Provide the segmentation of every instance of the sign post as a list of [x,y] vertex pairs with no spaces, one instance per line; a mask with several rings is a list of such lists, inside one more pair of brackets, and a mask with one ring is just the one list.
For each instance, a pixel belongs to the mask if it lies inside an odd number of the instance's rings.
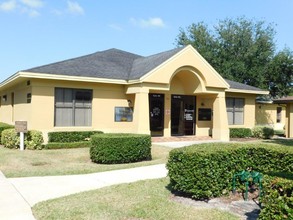
[[24,150],[24,133],[27,133],[27,121],[15,121],[15,128],[16,132],[20,133],[20,149],[21,151]]

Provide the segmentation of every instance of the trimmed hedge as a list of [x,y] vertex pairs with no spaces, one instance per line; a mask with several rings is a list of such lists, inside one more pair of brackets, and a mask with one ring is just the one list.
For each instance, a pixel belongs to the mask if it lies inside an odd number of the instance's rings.
[[250,137],[252,136],[252,132],[250,128],[230,128],[230,138],[245,138]]
[[170,184],[172,189],[180,192],[197,199],[207,199],[220,196],[226,193],[232,189],[232,178],[234,174],[251,167],[256,171],[261,172],[264,174],[272,172],[279,172],[288,173],[293,172],[293,148],[270,146],[263,144],[257,146],[252,144],[246,144],[246,145],[234,143],[215,143],[211,144],[207,144],[197,145],[171,150],[167,164],[168,174],[170,178]]
[[62,143],[54,142],[46,144],[44,148],[47,149],[64,149],[81,148],[86,148],[91,146],[91,142],[87,141],[82,141],[84,142],[78,142],[66,143]]
[[91,140],[90,157],[92,161],[96,163],[109,164],[128,163],[132,162],[136,162],[146,160],[151,160],[151,139],[150,135],[136,134],[101,134],[92,136]]
[[264,187],[264,195],[261,200],[262,206],[261,212],[258,219],[262,220],[273,219],[293,219],[293,181],[291,180],[273,177],[265,176]]
[[4,123],[0,122],[0,141],[1,139],[1,135],[3,130],[14,128],[14,127],[15,126]]
[[16,132],[14,128],[9,128],[11,129],[6,129],[2,131],[1,139],[1,143],[5,146],[4,147],[12,149],[13,148],[19,148],[20,140],[19,134]]
[[44,147],[42,145],[44,141],[43,138],[42,132],[40,131],[34,130],[30,130],[26,135],[24,143],[27,149],[33,150],[37,149],[40,150]]
[[76,142],[80,142],[84,141],[89,140],[92,135],[104,133],[101,131],[66,131],[64,132],[49,132],[48,135],[48,141],[49,143],[54,142],[65,143]]
[[274,133],[274,129],[272,127],[262,126],[257,126],[253,128],[252,131],[253,136],[257,138],[269,139],[273,137]]
[[[43,139],[42,132],[34,130],[30,130],[25,134],[24,141],[24,145],[26,149],[34,150],[37,149],[42,149],[43,145],[42,147]],[[16,149],[20,147],[20,137],[18,133],[16,132],[14,128],[9,128],[11,129],[7,129],[2,132],[1,143],[5,146],[3,147],[12,148],[16,148]]]

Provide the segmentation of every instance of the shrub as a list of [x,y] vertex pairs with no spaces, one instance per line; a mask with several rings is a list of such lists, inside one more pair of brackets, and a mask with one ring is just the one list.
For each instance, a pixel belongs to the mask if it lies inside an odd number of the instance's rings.
[[264,126],[257,126],[253,128],[252,131],[253,136],[257,138],[262,138],[267,139],[271,138],[274,134],[274,132],[273,128]]
[[263,144],[257,146],[252,144],[241,145],[234,143],[230,144],[222,143],[215,143],[211,144],[205,144],[186,147],[179,149],[175,149],[170,152],[168,162],[167,161],[168,174],[170,178],[170,186],[175,190],[197,199],[207,199],[219,196],[226,193],[232,189],[232,178],[234,174],[251,167],[256,171],[264,173],[276,172],[291,173],[293,172],[293,148],[270,146]]
[[48,141],[49,143],[52,142],[68,143],[73,142],[79,142],[89,140],[92,135],[103,133],[104,132],[98,131],[67,131],[65,132],[49,132],[48,135],[49,140]]
[[252,132],[250,128],[230,128],[230,138],[245,138],[250,137],[252,136]]
[[285,131],[283,130],[274,130],[274,135],[283,136],[285,135]]
[[92,144],[90,150],[90,156],[92,161],[97,163],[110,164],[124,163],[135,162],[145,160],[151,160],[151,139],[150,135],[134,134],[101,134],[92,136],[91,141]]
[[9,148],[19,148],[20,140],[18,133],[16,132],[14,128],[10,128],[2,131],[1,142],[4,146],[4,147]]
[[53,142],[46,144],[44,148],[47,149],[61,149],[82,148],[90,147],[91,146],[91,142],[87,141],[84,141],[82,142],[63,143]]
[[14,128],[14,126],[4,123],[0,122],[0,142],[1,140],[1,135],[3,130]]
[[262,220],[271,219],[293,219],[293,181],[291,180],[273,177],[266,176],[264,183],[264,195],[261,201],[263,205],[262,206],[261,212],[258,219]]
[[32,131],[28,131],[28,134],[27,132],[26,137],[24,143],[27,149],[33,150],[36,149],[42,149],[42,145],[44,141],[43,138],[42,133],[41,131],[31,130]]

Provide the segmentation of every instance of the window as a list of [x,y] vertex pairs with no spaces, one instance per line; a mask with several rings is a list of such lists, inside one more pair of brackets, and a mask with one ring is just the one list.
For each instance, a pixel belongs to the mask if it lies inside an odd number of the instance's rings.
[[276,121],[277,123],[281,123],[281,122],[282,116],[281,118],[282,114],[282,107],[277,107],[277,117]]
[[226,104],[228,119],[228,124],[231,125],[240,125],[244,124],[244,99],[242,98],[226,98]]
[[78,89],[56,88],[55,91],[55,126],[91,126],[92,110],[92,90]]
[[27,93],[27,103],[31,103],[31,96],[32,98],[31,94],[32,93]]

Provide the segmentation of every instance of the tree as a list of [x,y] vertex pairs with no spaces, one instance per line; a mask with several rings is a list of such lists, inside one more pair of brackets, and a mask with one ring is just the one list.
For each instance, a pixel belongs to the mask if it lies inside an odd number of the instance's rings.
[[271,95],[274,97],[280,97],[288,95],[292,95],[293,91],[293,52],[288,49],[290,48],[285,48],[285,49],[281,51],[271,60],[268,71],[268,75],[267,84],[270,90]]
[[[248,20],[243,17],[234,20],[230,19],[219,21],[218,25],[214,26],[214,30],[210,30],[206,24],[202,22],[190,25],[186,30],[181,28],[176,40],[177,46],[183,46],[189,44],[195,47],[202,56],[225,78],[264,89],[269,89],[272,96],[288,95],[289,90],[282,87],[288,86],[288,81],[281,81],[287,79],[284,75],[290,75],[291,70],[291,77],[293,67],[289,64],[292,60],[292,56],[287,59],[282,58],[283,62],[286,62],[287,72],[283,73],[282,68],[275,67],[281,62],[274,59],[284,53],[275,55],[275,40],[274,42],[275,31],[272,24],[267,24],[263,21],[258,21]],[[278,75],[278,86],[277,88],[274,83],[277,78],[271,76],[272,71],[279,71],[273,73]]]

